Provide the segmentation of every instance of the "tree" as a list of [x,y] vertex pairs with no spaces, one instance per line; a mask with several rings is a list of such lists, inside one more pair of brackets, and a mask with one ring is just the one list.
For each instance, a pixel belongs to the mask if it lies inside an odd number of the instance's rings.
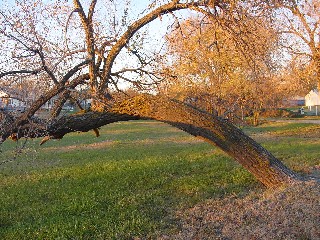
[[[243,33],[251,41],[242,47],[238,39],[233,38],[233,34],[223,22],[215,19],[215,23],[204,17],[193,18],[189,19],[182,23],[168,36],[169,42],[169,58],[173,59],[173,64],[166,67],[173,77],[166,79],[164,91],[172,96],[178,97],[182,100],[193,101],[196,105],[222,116],[236,117],[242,119],[238,115],[251,114],[257,117],[261,109],[270,107],[275,104],[269,104],[274,101],[278,89],[272,72],[274,68],[271,56],[276,47],[277,36],[264,16],[248,16],[235,17],[229,21],[234,21],[234,24],[228,22],[228,25],[236,25],[241,26]],[[253,122],[257,123],[257,119]]]
[[302,83],[306,83],[314,87],[316,86],[320,89],[320,32],[320,1],[316,0],[291,0],[287,1],[273,1],[270,3],[274,12],[281,21],[278,25],[278,30],[283,38],[283,46],[292,57],[292,64],[294,64],[294,75],[302,79]]
[[[83,37],[72,44],[60,45],[69,40],[64,34],[58,36],[58,41],[52,43],[50,38],[46,38],[36,18],[41,13],[49,6],[39,1],[35,1],[26,19],[22,13],[8,15],[1,11],[2,18],[1,33],[8,45],[14,47],[23,63],[20,67],[13,61],[5,71],[0,73],[0,78],[10,82],[11,76],[43,74],[44,79],[50,83],[50,89],[37,98],[25,112],[16,117],[6,113],[1,113],[1,143],[11,136],[17,139],[24,137],[62,138],[65,134],[75,131],[88,131],[113,122],[135,119],[154,119],[168,123],[193,135],[204,138],[212,144],[219,147],[240,163],[267,187],[275,187],[301,180],[299,176],[286,167],[270,153],[256,142],[226,120],[179,101],[160,95],[156,96],[143,94],[121,102],[114,101],[109,92],[111,84],[117,87],[117,79],[124,78],[123,72],[144,72],[155,75],[145,68],[145,61],[140,56],[138,48],[134,49],[130,48],[131,40],[140,29],[154,20],[164,15],[183,9],[191,9],[215,18],[218,14],[224,15],[233,10],[236,2],[210,1],[190,1],[182,2],[176,0],[154,7],[137,20],[130,23],[124,21],[117,30],[117,24],[113,24],[109,32],[99,31],[104,28],[99,25],[99,17],[96,12],[98,1],[94,0],[86,7],[78,0],[74,0],[72,10],[67,11],[71,6],[63,6],[60,1],[51,6],[58,11],[53,15],[52,22],[42,21],[42,25],[59,23],[67,22],[66,28],[79,27],[79,21],[83,30],[76,37]],[[58,117],[62,105],[70,96],[70,92],[75,91],[83,84],[90,86],[90,93],[94,101],[91,111],[69,116]],[[114,70],[113,66],[120,53],[125,49],[139,59],[140,67],[133,69]],[[34,116],[41,106],[55,96],[59,96],[59,104],[52,110],[51,119],[40,119]],[[61,60],[52,65],[50,61],[58,58],[50,54],[61,54]],[[32,27],[26,26],[20,27],[21,22],[26,22]],[[77,49],[81,44],[85,42],[85,48]],[[30,2],[26,1],[22,2],[30,7]],[[69,49],[69,45],[76,49]],[[74,18],[76,13],[79,18]],[[73,20],[75,25],[70,25]],[[17,28],[15,21],[19,23]],[[123,19],[127,18],[125,13]],[[22,4],[22,9],[26,6]]]

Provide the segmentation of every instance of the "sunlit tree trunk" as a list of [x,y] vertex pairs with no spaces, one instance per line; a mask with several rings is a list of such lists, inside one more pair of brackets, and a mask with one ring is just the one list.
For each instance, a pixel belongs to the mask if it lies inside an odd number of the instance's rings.
[[[180,102],[161,97],[142,95],[128,100],[116,105],[112,105],[105,101],[105,93],[108,89],[108,84],[112,79],[112,69],[114,61],[122,49],[127,45],[134,34],[144,26],[161,16],[183,9],[191,9],[216,19],[216,15],[209,11],[215,8],[220,9],[226,8],[224,1],[183,1],[173,0],[152,10],[138,20],[133,22],[115,42],[110,45],[110,51],[103,47],[101,51],[96,47],[105,43],[97,44],[94,39],[93,18],[96,0],[92,0],[87,15],[82,7],[79,0],[74,0],[75,11],[79,14],[85,33],[85,40],[87,56],[85,60],[72,68],[60,79],[55,76],[47,62],[42,50],[26,46],[30,45],[24,37],[22,41],[18,37],[15,41],[27,48],[28,58],[35,55],[41,59],[40,68],[32,69],[33,61],[28,62],[31,68],[9,71],[0,73],[0,78],[17,74],[37,74],[43,70],[55,85],[31,104],[30,108],[16,118],[6,117],[7,124],[0,126],[0,144],[15,133],[15,138],[45,136],[49,138],[61,138],[67,133],[77,131],[88,131],[113,122],[135,119],[153,119],[165,122],[195,136],[201,137],[230,155],[267,187],[274,187],[299,180],[298,176],[287,168],[270,153],[236,127],[223,119]],[[71,115],[53,119],[49,122],[38,119],[34,115],[43,105],[55,96],[68,96],[67,91],[75,90],[82,83],[89,80],[89,85],[92,91],[91,96],[93,100],[93,111],[83,112],[76,115]],[[87,73],[81,73],[80,70],[85,71],[85,66],[89,69]],[[58,111],[53,113],[53,117],[58,115]],[[11,31],[6,35],[11,36]],[[204,8],[209,4],[210,8]],[[64,98],[60,103],[63,104]]]
[[35,125],[27,124],[19,129],[19,137],[26,136],[31,137],[44,136],[48,139],[53,138],[61,138],[66,134],[70,132],[79,131],[85,132],[113,122],[137,119],[153,119],[167,123],[197,137],[201,138],[213,145],[218,147],[233,158],[252,174],[263,184],[270,189],[285,184],[289,184],[302,179],[297,174],[289,169],[270,153],[259,144],[235,126],[226,120],[181,102],[160,97],[145,95],[141,95],[119,103],[112,107],[109,112],[90,112],[62,117],[58,120],[42,126],[38,123],[38,127],[32,130]]
[[114,111],[131,115],[137,115],[141,117],[159,120],[167,123],[197,137],[201,137],[211,144],[215,145],[232,157],[257,178],[262,183],[268,187],[276,187],[282,184],[289,183],[299,180],[298,175],[289,169],[263,147],[232,124],[221,118],[180,102],[159,97],[148,97],[142,96],[126,101],[114,108]]

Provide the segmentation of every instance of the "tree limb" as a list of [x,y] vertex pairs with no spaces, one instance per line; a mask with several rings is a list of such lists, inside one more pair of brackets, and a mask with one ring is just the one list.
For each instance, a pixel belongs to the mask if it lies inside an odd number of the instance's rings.
[[19,74],[30,74],[35,75],[41,72],[41,70],[40,69],[36,69],[34,70],[17,70],[11,71],[0,73],[0,78],[4,77],[5,76]]
[[[181,102],[164,97],[148,95],[139,95],[139,96],[117,103],[111,108],[109,112],[87,112],[69,116],[64,116],[48,123],[44,123],[40,121],[36,123],[30,122],[22,126],[19,130],[19,137],[23,133],[29,133],[28,137],[37,136],[48,136],[48,138],[54,138],[59,139],[68,133],[78,131],[85,132],[102,126],[111,123],[119,121],[126,121],[136,119],[153,119],[167,123],[184,131],[190,134],[204,139],[215,146],[217,146],[236,160],[250,172],[267,187],[277,187],[285,183],[291,183],[302,179],[298,175],[287,168],[269,152],[251,138],[246,135],[239,129],[227,121],[219,117]],[[30,130],[33,126],[37,130],[30,135]],[[31,124],[39,124],[42,126],[35,126]]]
[[63,84],[58,84],[44,95],[40,97],[34,102],[33,103],[29,109],[28,109],[16,119],[15,120],[11,125],[6,127],[3,129],[1,129],[0,144],[4,142],[12,133],[17,132],[20,127],[24,125],[29,123],[32,117],[40,107],[53,97],[57,95],[63,91],[64,90],[69,88],[73,89],[74,88],[78,85],[82,83],[86,80],[89,79],[89,74],[83,74],[78,77],[68,84],[67,85]]
[[201,6],[203,5],[202,1],[196,2],[193,1],[189,3],[179,3],[179,1],[173,1],[169,3],[157,8],[148,14],[131,24],[126,31],[113,46],[104,62],[104,65],[102,73],[102,79],[99,85],[99,91],[102,92],[109,78],[111,73],[111,69],[116,57],[117,57],[120,52],[127,44],[133,35],[140,29],[144,26],[157,18],[162,15],[179,10],[184,9],[192,8],[194,6]]

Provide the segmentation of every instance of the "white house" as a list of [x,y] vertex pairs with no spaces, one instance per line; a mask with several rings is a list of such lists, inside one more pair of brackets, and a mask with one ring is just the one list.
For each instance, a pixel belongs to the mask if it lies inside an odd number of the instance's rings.
[[7,107],[9,95],[6,93],[0,90],[0,108],[4,108],[6,105]]
[[318,115],[318,106],[320,106],[320,98],[319,91],[316,89],[312,90],[305,96],[305,103],[306,105],[309,109],[311,111],[313,106],[315,106],[316,115]]
[[0,91],[0,108],[8,109],[13,110],[21,110],[25,109],[26,105],[27,104],[23,101],[17,98],[12,97],[8,94],[2,91]]

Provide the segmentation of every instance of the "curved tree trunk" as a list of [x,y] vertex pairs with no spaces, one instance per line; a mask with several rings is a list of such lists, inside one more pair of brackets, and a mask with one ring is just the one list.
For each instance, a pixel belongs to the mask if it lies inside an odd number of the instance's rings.
[[49,123],[37,120],[20,127],[16,137],[33,137],[46,136],[46,139],[53,138],[61,138],[66,134],[70,132],[80,131],[85,132],[113,122],[133,120],[136,119],[153,119],[167,123],[184,131],[192,135],[197,136],[218,147],[232,157],[257,178],[262,183],[267,187],[271,188],[301,180],[297,174],[289,169],[270,153],[250,137],[246,135],[239,129],[226,120],[181,102],[174,100],[170,100],[164,97],[145,95],[141,95],[114,105],[109,112],[90,112],[67,116],[62,117]]
[[[79,1],[75,0],[75,5],[85,28],[88,53],[88,59],[68,71],[59,83],[46,64],[42,67],[46,68],[49,75],[57,84],[52,89],[35,101],[28,110],[17,118],[5,115],[5,124],[0,125],[0,144],[6,140],[11,134],[16,138],[45,136],[49,138],[62,138],[65,134],[75,131],[88,131],[113,122],[142,118],[154,119],[168,123],[193,135],[202,137],[212,144],[216,145],[231,156],[247,169],[260,181],[268,187],[273,187],[299,180],[298,176],[287,168],[278,160],[266,150],[240,130],[223,119],[180,102],[169,100],[164,97],[149,96],[144,95],[125,101],[110,108],[107,108],[108,112],[91,112],[70,116],[65,116],[49,122],[33,117],[40,107],[53,97],[61,93],[66,94],[84,81],[90,79],[94,96],[102,99],[108,82],[111,78],[111,70],[115,59],[136,32],[144,26],[160,16],[182,9],[191,9],[215,19],[216,15],[212,15],[210,10],[224,3],[219,1],[187,1],[181,4],[178,0],[174,0],[155,9],[131,24],[128,28],[108,51],[102,47],[101,57],[107,52],[106,58],[95,59],[94,45],[91,26],[96,1],[92,1],[89,10],[88,16],[86,17]],[[0,74],[0,78],[7,75],[29,73],[35,73],[39,71],[23,71],[12,71]],[[89,65],[89,74],[85,74],[75,77],[76,73],[83,67]],[[96,72],[101,66],[103,61],[103,67],[100,73]],[[27,49],[33,53],[39,50]],[[213,7],[208,9],[203,8],[208,5]],[[53,115],[58,114],[58,107]],[[0,112],[0,123],[2,121]],[[97,79],[99,74],[99,82]]]
[[165,98],[149,96],[140,96],[122,103],[112,110],[115,111],[132,115],[138,115],[142,117],[154,119],[165,122],[186,132],[192,135],[201,137],[210,143],[218,147],[232,157],[251,173],[262,183],[267,187],[276,187],[283,184],[293,182],[301,179],[298,175],[289,169],[270,153],[259,144],[228,121],[193,107],[184,103],[173,100],[169,100]]

